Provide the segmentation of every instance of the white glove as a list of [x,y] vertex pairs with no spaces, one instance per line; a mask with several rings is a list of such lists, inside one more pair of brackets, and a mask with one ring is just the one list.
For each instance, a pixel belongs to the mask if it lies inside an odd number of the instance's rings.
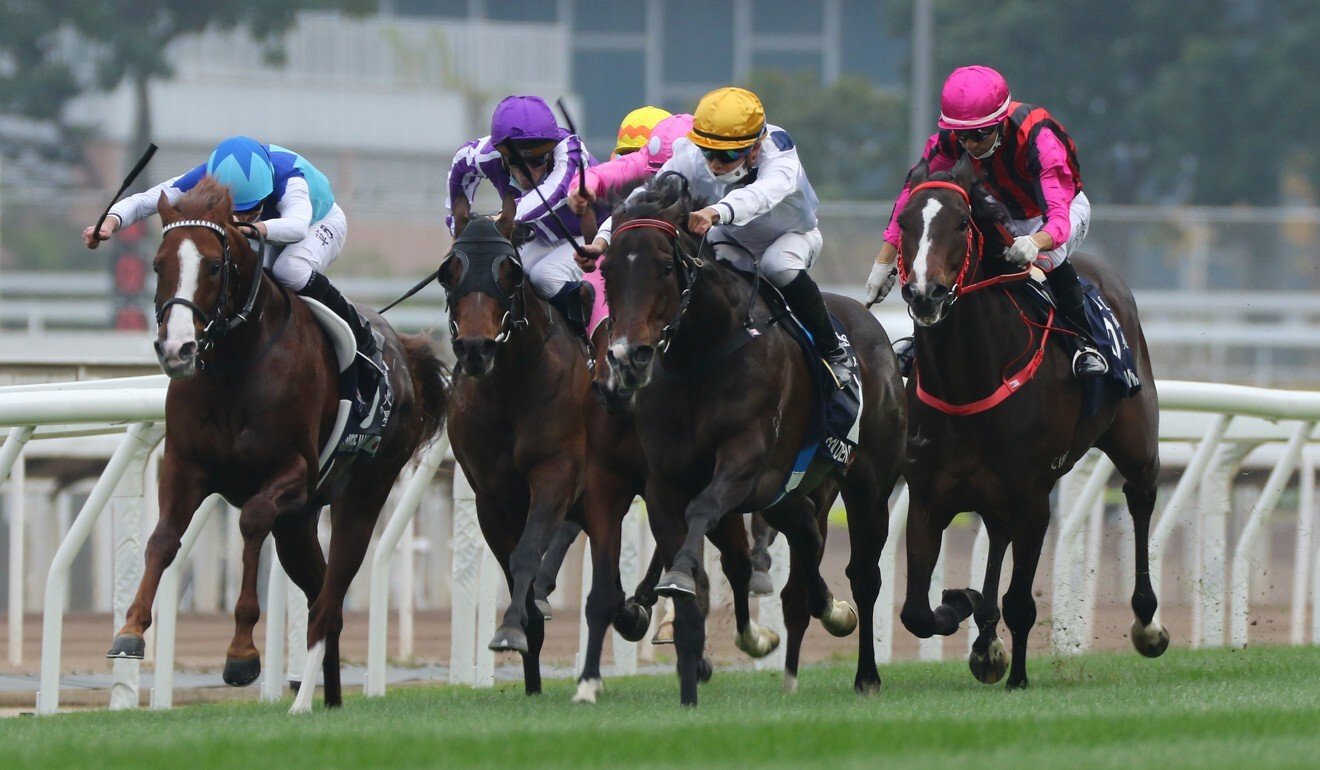
[[896,264],[874,262],[865,286],[867,306],[883,301],[892,288],[896,280]]
[[1036,260],[1040,251],[1039,247],[1031,236],[1018,236],[1005,254],[1005,259],[1012,264],[1020,268],[1027,268]]

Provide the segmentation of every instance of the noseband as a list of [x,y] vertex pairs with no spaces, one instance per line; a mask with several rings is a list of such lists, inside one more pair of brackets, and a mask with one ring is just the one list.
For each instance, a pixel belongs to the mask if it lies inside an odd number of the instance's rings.
[[671,258],[680,291],[680,301],[678,310],[672,320],[662,328],[660,338],[656,346],[661,355],[665,352],[683,317],[690,303],[692,291],[705,263],[699,257],[687,255],[682,249],[677,228],[672,224],[661,219],[639,218],[627,222],[614,231],[615,236],[631,229],[657,229],[669,236],[672,245]]
[[174,229],[189,227],[201,227],[214,232],[220,240],[223,252],[221,268],[221,286],[214,309],[209,314],[189,298],[175,297],[166,300],[156,312],[156,319],[158,326],[163,323],[166,312],[172,305],[181,305],[188,309],[204,323],[201,340],[198,345],[198,353],[205,353],[230,332],[250,320],[259,294],[265,249],[265,238],[256,227],[248,223],[239,223],[239,228],[258,240],[259,244],[250,291],[246,302],[242,309],[231,316],[225,317],[224,312],[229,304],[231,274],[237,277],[237,267],[232,258],[228,233],[224,226],[208,220],[192,219],[171,223],[162,228],[162,235]]
[[[922,190],[933,189],[948,189],[957,192],[967,206],[966,213],[968,224],[965,248],[961,266],[949,295],[948,305],[956,301],[965,278],[972,270],[973,261],[979,256],[984,239],[971,214],[971,203],[969,195],[960,185],[945,181],[928,181],[917,185],[910,190],[909,199]],[[898,274],[900,283],[905,286],[910,280],[910,273],[902,248],[902,238],[897,259]],[[964,294],[980,286],[972,286],[961,289]]]

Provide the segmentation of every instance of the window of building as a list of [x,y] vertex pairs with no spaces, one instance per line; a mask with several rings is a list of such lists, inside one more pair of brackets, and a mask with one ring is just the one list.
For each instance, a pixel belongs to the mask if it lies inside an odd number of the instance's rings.
[[754,0],[752,10],[753,30],[758,33],[781,34],[791,33],[812,34],[820,34],[823,26],[823,12],[821,3],[796,0]]
[[811,53],[787,51],[758,51],[753,54],[752,61],[753,70],[775,69],[790,72],[810,72],[819,79],[822,75],[822,63],[821,56],[817,53]]
[[639,52],[615,51],[580,51],[575,53],[573,60],[574,89],[581,95],[583,115],[574,117],[585,136],[589,151],[599,159],[605,160],[613,148],[619,122],[627,113],[644,103],[644,56]]
[[669,82],[698,83],[725,83],[732,79],[733,66],[732,37],[733,8],[731,3],[710,3],[703,0],[670,0],[666,5],[666,12],[663,28],[664,79]]
[[905,66],[910,50],[907,41],[894,35],[898,20],[896,14],[912,12],[905,2],[902,9],[892,0],[881,2],[874,0],[842,0],[841,48],[842,56],[841,66],[843,71],[863,76],[882,86],[899,86],[905,81]]
[[641,33],[645,32],[646,12],[646,3],[641,1],[623,2],[616,0],[575,0],[573,12],[574,32],[610,32]]

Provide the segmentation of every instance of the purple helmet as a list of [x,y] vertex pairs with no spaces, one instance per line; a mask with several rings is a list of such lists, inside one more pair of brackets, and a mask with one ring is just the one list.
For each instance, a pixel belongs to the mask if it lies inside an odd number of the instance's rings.
[[498,145],[506,139],[517,141],[526,140],[559,141],[567,136],[568,132],[559,126],[552,111],[542,99],[535,96],[513,95],[505,98],[497,105],[493,113],[491,125],[491,144]]

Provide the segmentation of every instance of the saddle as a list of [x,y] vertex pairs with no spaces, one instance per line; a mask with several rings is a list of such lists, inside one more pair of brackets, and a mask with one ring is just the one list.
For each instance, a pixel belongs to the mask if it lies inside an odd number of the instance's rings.
[[[339,456],[360,453],[374,456],[379,449],[380,439],[393,407],[393,395],[383,361],[369,361],[358,355],[352,330],[347,323],[327,307],[313,299],[302,297],[330,341],[339,367],[339,408],[331,435],[319,455],[319,469],[323,480],[333,459]],[[373,330],[376,337],[378,356],[383,347],[383,337]]]

